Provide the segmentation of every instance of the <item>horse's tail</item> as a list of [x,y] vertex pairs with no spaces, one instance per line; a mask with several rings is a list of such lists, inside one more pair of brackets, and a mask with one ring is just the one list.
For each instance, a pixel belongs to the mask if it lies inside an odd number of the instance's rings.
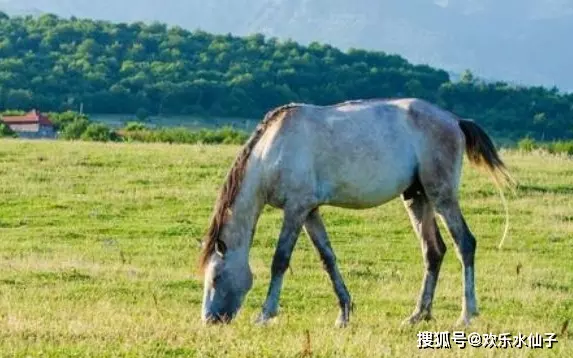
[[509,227],[509,214],[508,205],[503,192],[503,187],[508,187],[513,188],[516,184],[499,155],[491,139],[485,131],[476,123],[470,120],[460,118],[459,125],[465,137],[466,149],[466,153],[470,162],[478,167],[487,169],[491,174],[495,182],[505,209],[506,219],[504,233],[498,247],[501,248],[507,235]]

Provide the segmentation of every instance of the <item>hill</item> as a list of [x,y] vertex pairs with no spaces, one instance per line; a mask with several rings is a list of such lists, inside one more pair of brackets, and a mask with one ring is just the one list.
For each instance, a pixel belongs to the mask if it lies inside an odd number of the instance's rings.
[[5,10],[14,13],[26,13],[51,12],[59,15],[127,22],[156,20],[190,29],[201,28],[209,32],[242,35],[261,33],[283,39],[291,38],[304,44],[316,41],[332,44],[343,49],[354,47],[398,53],[415,63],[425,63],[459,73],[469,67],[482,77],[527,84],[535,84],[573,90],[573,71],[568,67],[573,61],[573,46],[563,46],[570,41],[568,34],[573,33],[573,2],[563,0],[415,0],[401,1],[379,0],[220,0],[207,3],[201,0],[178,1],[130,0],[115,1],[109,0],[3,0]]
[[446,71],[423,65],[414,65],[399,56],[380,52],[360,50],[343,51],[330,45],[315,43],[305,46],[295,42],[269,39],[259,34],[246,37],[210,34],[202,31],[190,31],[157,23],[147,25],[143,23],[121,24],[100,21],[73,19],[67,20],[51,15],[43,15],[37,18],[0,16],[0,110],[40,108],[44,111],[62,111],[78,108],[82,102],[87,113],[107,113],[192,114],[196,115],[259,118],[272,107],[292,101],[329,104],[349,99],[381,97],[420,97],[439,104],[461,116],[474,118],[499,137],[519,138],[528,135],[541,139],[573,138],[573,95],[540,87],[520,87],[501,82],[485,82],[475,79],[471,72],[462,73],[460,82],[451,82]]

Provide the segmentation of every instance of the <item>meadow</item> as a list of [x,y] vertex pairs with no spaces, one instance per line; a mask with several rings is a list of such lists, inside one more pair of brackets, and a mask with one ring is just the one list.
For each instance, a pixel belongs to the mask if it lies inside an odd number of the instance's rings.
[[424,271],[419,245],[399,199],[374,209],[356,211],[324,207],[322,212],[342,272],[356,305],[349,328],[341,330],[333,327],[338,311],[336,299],[319,259],[305,234],[301,234],[284,287],[279,318],[266,328],[252,324],[265,297],[270,273],[270,264],[281,223],[279,210],[266,208],[259,222],[250,256],[256,281],[237,320],[227,326],[204,327],[200,320],[202,280],[197,268],[198,242],[205,231],[217,191],[239,148],[232,145],[186,145],[7,140],[0,140],[0,356],[151,357],[163,356],[246,357],[508,356],[573,356],[573,257],[573,159],[539,153],[502,152],[504,158],[520,185],[515,194],[508,194],[511,230],[502,250],[496,248],[503,231],[504,213],[497,191],[486,174],[465,165],[460,195],[465,216],[478,241],[476,268],[478,303],[481,314],[465,332],[522,334],[555,332],[559,341],[550,349],[516,349],[460,348],[418,350],[418,331],[451,331],[461,309],[461,269],[450,238],[444,234],[448,248],[435,297],[434,320],[414,327],[401,327],[399,323],[413,311]]

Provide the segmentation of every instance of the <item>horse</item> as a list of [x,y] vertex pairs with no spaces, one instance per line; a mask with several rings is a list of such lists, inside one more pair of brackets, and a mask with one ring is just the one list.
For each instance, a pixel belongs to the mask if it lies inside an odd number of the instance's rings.
[[488,134],[474,120],[462,118],[425,100],[412,98],[354,100],[326,106],[298,103],[283,105],[268,112],[242,148],[229,171],[218,196],[206,235],[202,242],[200,265],[204,278],[204,292],[201,317],[204,323],[228,323],[236,316],[253,282],[253,277],[249,264],[249,253],[256,224],[264,206],[269,205],[283,210],[283,221],[271,267],[271,277],[266,298],[256,322],[264,325],[277,315],[283,280],[294,248],[303,227],[318,252],[339,302],[340,312],[335,324],[342,328],[348,324],[352,305],[351,297],[342,277],[319,210],[324,205],[352,209],[365,209],[381,205],[400,196],[421,244],[425,266],[421,290],[415,309],[405,322],[411,324],[430,319],[434,294],[446,246],[436,222],[436,215],[442,220],[453,239],[463,273],[463,290],[462,309],[458,324],[469,325],[472,318],[478,314],[474,282],[475,238],[468,227],[460,209],[458,194],[464,150],[471,163],[490,172],[503,197],[502,188],[513,180]]

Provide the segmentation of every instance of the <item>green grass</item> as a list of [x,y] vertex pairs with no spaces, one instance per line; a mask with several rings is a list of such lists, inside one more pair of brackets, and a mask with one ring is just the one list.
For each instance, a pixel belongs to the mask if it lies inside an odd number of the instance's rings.
[[259,223],[250,258],[256,281],[237,320],[225,327],[204,327],[200,321],[202,282],[196,270],[198,240],[206,228],[217,190],[239,147],[233,146],[196,146],[153,144],[110,144],[0,140],[0,356],[170,356],[253,357],[342,356],[495,356],[573,356],[572,324],[564,328],[565,321],[573,318],[573,160],[532,154],[503,153],[506,160],[522,186],[515,197],[510,195],[511,233],[502,251],[495,249],[503,230],[503,207],[488,176],[465,165],[460,198],[468,222],[478,240],[476,277],[480,316],[466,332],[495,333],[557,332],[559,341],[552,350],[484,349],[417,350],[417,331],[450,331],[461,310],[461,271],[450,240],[435,299],[434,321],[410,328],[400,328],[400,322],[413,310],[423,272],[419,245],[399,200],[375,209],[356,211],[324,207],[323,213],[344,277],[357,305],[349,327],[343,331],[332,327],[338,312],[336,299],[316,253],[303,233],[295,252],[291,271],[287,274],[281,302],[281,312],[275,323],[263,329],[252,324],[266,293],[272,256],[280,224],[280,212],[267,208]]

